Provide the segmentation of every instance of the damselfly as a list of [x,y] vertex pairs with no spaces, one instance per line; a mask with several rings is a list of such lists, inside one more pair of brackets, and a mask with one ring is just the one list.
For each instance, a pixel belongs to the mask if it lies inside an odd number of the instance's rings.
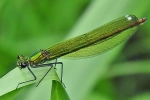
[[[111,49],[119,44],[131,36],[137,30],[138,26],[145,22],[147,18],[143,18],[139,19],[135,16],[133,15],[127,15],[122,17],[121,17],[110,22],[91,31],[84,34],[65,41],[61,42],[46,49],[41,50],[33,54],[30,57],[26,58],[25,59],[23,55],[19,55],[18,57],[17,64],[20,69],[27,68],[28,68],[29,72],[34,76],[34,79],[19,83],[17,87],[17,89],[19,85],[28,82],[34,81],[38,78],[36,76],[30,68],[30,67],[35,68],[44,67],[49,66],[50,68],[44,76],[39,82],[38,84],[40,83],[51,69],[51,68],[56,66],[57,65],[61,65],[62,68],[61,73],[61,83],[62,81],[63,67],[63,63],[62,62],[58,62],[57,59],[61,57],[68,57],[79,58],[91,56],[95,55],[100,54]],[[51,60],[55,60],[55,62],[51,63],[44,63]]]

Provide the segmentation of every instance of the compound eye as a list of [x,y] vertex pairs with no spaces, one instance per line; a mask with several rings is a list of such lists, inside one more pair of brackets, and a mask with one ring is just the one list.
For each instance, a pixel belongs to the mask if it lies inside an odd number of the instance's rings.
[[23,55],[19,55],[18,58],[17,63],[19,68],[26,68],[28,66],[28,62],[26,60]]
[[29,65],[25,62],[21,62],[20,67],[23,68],[27,68],[25,67]]

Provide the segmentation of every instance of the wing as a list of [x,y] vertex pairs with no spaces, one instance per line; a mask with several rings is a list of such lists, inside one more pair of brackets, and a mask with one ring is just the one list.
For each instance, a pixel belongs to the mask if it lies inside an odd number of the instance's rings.
[[121,43],[128,38],[134,34],[138,27],[139,26],[134,26],[136,27],[130,28],[120,33],[115,36],[105,39],[107,40],[100,41],[97,43],[85,48],[81,49],[77,51],[63,56],[62,58],[81,58],[88,57],[96,55],[101,54],[113,48]]

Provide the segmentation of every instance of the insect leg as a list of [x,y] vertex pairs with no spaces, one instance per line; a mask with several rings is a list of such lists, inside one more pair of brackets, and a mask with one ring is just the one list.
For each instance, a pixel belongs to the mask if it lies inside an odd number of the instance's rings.
[[28,69],[32,75],[33,75],[34,79],[23,82],[19,83],[16,88],[17,89],[21,83],[22,84],[29,82],[34,81],[37,79],[35,75],[29,67],[28,65],[27,67]]
[[38,65],[38,67],[45,67],[50,66],[50,68],[42,78],[38,83],[36,86],[37,87],[45,77],[49,72],[52,68],[53,66],[53,64],[49,63],[50,64],[46,64]]
[[[55,63],[43,64],[35,66],[37,67],[45,67],[50,66],[51,67],[46,73],[43,77],[39,82],[36,87],[40,84],[41,80],[42,81],[52,68],[53,66],[54,68],[53,64],[54,65],[56,66],[57,64],[61,65],[61,84],[62,82],[63,69],[63,63],[61,62],[53,62]],[[34,66],[33,68],[35,68]]]

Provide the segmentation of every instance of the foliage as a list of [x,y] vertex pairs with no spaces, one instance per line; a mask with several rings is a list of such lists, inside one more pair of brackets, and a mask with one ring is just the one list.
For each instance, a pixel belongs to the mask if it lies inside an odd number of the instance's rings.
[[[45,0],[20,0],[22,1],[15,0],[11,1],[7,0],[1,0],[0,3],[0,58],[1,65],[0,68],[0,75],[3,75],[7,70],[9,66],[14,63],[18,54],[23,54],[28,56],[38,50],[46,48],[56,43],[68,38],[82,34],[89,31],[114,19],[124,15],[131,14],[135,15],[140,18],[147,17],[148,21],[144,25],[140,26],[138,30],[129,40],[118,46],[112,50],[104,54],[95,57],[84,59],[73,60],[65,59],[57,59],[63,62],[64,68],[63,81],[66,87],[65,89],[67,92],[71,100],[100,100],[98,99],[107,100],[146,100],[149,98],[150,84],[149,74],[150,70],[149,67],[150,49],[149,45],[150,41],[150,36],[149,34],[150,30],[149,17],[150,19],[149,8],[150,2],[146,0],[110,0],[112,1],[104,0],[79,0],[73,1],[69,0],[61,1],[57,0],[53,1]],[[44,98],[44,100],[49,100],[51,93],[51,85],[50,80],[44,80],[36,89],[35,84],[26,86],[16,91],[11,92],[3,96],[7,97],[3,100],[20,100],[21,97],[24,100],[40,100]],[[8,79],[8,83],[14,79]],[[58,68],[58,74],[59,72],[59,66]]]

